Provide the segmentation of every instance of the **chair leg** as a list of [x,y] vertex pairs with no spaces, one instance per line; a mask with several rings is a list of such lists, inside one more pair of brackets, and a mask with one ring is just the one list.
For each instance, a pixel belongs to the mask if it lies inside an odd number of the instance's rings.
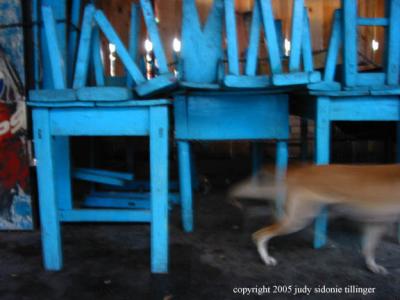
[[38,164],[37,168],[39,195],[39,204],[41,225],[43,254],[44,260],[44,265],[47,270],[60,270],[62,267],[62,251],[60,227],[60,223],[58,213],[56,195],[54,160],[52,140],[49,122],[49,112],[45,109],[33,109],[33,115],[35,151]]
[[[329,98],[317,98],[317,107],[315,127],[315,160],[316,164],[320,165],[325,164],[329,164],[330,150],[330,121],[328,117],[329,115]],[[317,218],[315,222],[314,237],[314,248],[321,248],[326,244],[327,236],[328,216],[328,212],[326,208],[323,208],[321,214]]]
[[400,163],[400,122],[397,122],[397,128],[396,132],[397,134],[396,155],[396,162],[399,163]]
[[279,184],[285,177],[288,164],[288,145],[287,141],[281,140],[277,142],[276,149],[276,179],[278,183],[278,186],[280,186],[279,192],[277,196],[276,203],[276,213],[279,220],[283,215],[283,210],[284,204],[286,197],[286,190],[283,185]]
[[56,195],[58,207],[60,209],[67,210],[72,209],[71,175],[70,156],[70,148],[69,137],[59,136],[53,138],[53,158],[55,171],[54,176],[55,174]]
[[151,208],[151,271],[154,273],[167,273],[168,271],[168,193],[168,112],[166,107],[152,107],[150,110],[150,168]]
[[303,161],[303,162],[307,161],[308,153],[308,120],[304,118],[301,118],[300,122],[301,136],[301,161]]
[[181,199],[181,208],[182,214],[183,228],[185,232],[193,232],[193,206],[192,191],[191,168],[190,149],[190,145],[188,141],[177,141],[178,149],[179,176]]
[[[400,163],[400,122],[397,122],[397,128],[396,133],[397,137],[396,146],[396,163]],[[397,227],[397,233],[398,241],[400,244],[400,222],[398,222]]]
[[263,163],[263,144],[259,142],[253,142],[252,145],[252,176],[255,177],[259,174],[258,173],[262,167]]
[[192,187],[196,192],[199,188],[200,184],[195,161],[195,156],[191,147],[189,147],[190,164],[191,172],[192,183]]
[[320,213],[316,218],[314,228],[315,226],[314,233],[314,249],[318,249],[322,247],[326,244],[327,238],[328,218],[328,211],[327,207],[323,207]]

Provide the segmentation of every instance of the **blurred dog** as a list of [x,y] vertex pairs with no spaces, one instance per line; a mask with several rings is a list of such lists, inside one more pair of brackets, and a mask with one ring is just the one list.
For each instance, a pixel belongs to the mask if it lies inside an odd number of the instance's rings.
[[258,179],[251,179],[240,184],[231,191],[231,198],[243,198],[275,199],[283,190],[286,196],[284,216],[277,223],[259,230],[252,236],[261,257],[266,265],[276,265],[277,261],[268,253],[268,241],[273,237],[297,232],[305,227],[317,216],[324,205],[339,205],[344,208],[347,215],[364,223],[364,232],[362,250],[367,268],[375,273],[386,274],[387,270],[382,266],[377,264],[375,260],[375,249],[386,228],[387,223],[397,221],[400,214],[400,165],[364,165],[360,166],[348,165],[329,165],[323,166],[310,165],[292,168],[288,170],[286,178],[281,181],[273,180],[267,171],[262,171]]

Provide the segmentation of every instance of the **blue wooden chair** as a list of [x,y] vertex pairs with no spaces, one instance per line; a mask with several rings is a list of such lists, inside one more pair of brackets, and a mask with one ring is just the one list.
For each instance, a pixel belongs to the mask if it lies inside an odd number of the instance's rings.
[[[228,49],[234,48],[229,44],[237,42],[230,36],[231,24],[230,7],[232,3],[228,1],[215,0],[205,24],[201,25],[194,0],[183,1],[182,40],[182,48],[180,60],[179,83],[183,90],[174,94],[174,106],[175,136],[178,147],[179,171],[183,226],[185,231],[193,231],[193,211],[191,177],[190,140],[203,141],[248,140],[260,141],[271,139],[277,139],[277,169],[282,173],[286,168],[288,157],[286,140],[289,136],[288,105],[288,96],[280,90],[259,89],[255,88],[239,89],[228,88],[222,84],[226,79],[224,72],[223,28],[224,26],[223,17],[225,13],[227,23],[225,30],[228,35]],[[255,168],[260,164],[259,155],[256,159]],[[232,57],[232,53],[228,50],[228,56]],[[238,57],[234,55],[235,62]]]
[[[115,87],[84,87],[88,70],[90,34],[95,19],[106,34],[117,46],[117,50],[130,74],[141,87],[137,89],[138,93],[149,92],[165,88],[164,81],[153,81],[154,85],[142,80],[127,51],[115,34],[101,12],[96,10],[90,4],[85,10],[74,80],[74,89],[68,89],[63,60],[60,50],[54,17],[51,9],[45,5],[42,9],[45,46],[49,50],[50,72],[45,74],[53,84],[53,89],[31,91],[29,103],[32,109],[35,152],[37,159],[37,166],[44,263],[46,270],[60,270],[62,266],[62,251],[60,225],[64,222],[148,222],[151,226],[151,271],[157,273],[163,273],[168,271],[168,111],[169,101],[165,99],[143,100],[136,100],[128,89]],[[137,205],[135,209],[78,209],[73,206],[71,188],[71,168],[68,142],[70,136],[148,136],[150,140],[150,169],[151,179],[150,206]],[[103,170],[80,170],[97,177]],[[116,180],[126,179],[126,175],[112,173]]]
[[[362,18],[357,15],[357,1],[349,0],[342,0],[342,8],[336,11],[334,16],[329,48],[326,60],[324,76],[322,82],[309,85],[309,95],[296,95],[293,111],[302,117],[315,120],[315,163],[320,164],[328,164],[330,160],[330,138],[331,122],[336,121],[392,121],[396,122],[400,121],[399,80],[400,46],[400,0],[389,0],[385,18]],[[358,72],[358,56],[357,51],[358,39],[357,26],[383,26],[387,27],[386,54],[385,65],[382,72]],[[318,248],[323,246],[326,242],[326,236],[328,221],[327,209],[324,209],[316,221],[315,228],[314,247]],[[341,48],[343,56],[343,73],[341,82],[335,81],[335,74],[337,58]],[[400,145],[396,153],[400,153]],[[398,131],[400,138],[400,127]]]
[[[74,177],[79,179],[112,186],[113,192],[103,192],[93,189],[92,193],[85,198],[84,205],[88,207],[111,207],[128,208],[143,205],[146,197],[143,193],[133,193],[134,190],[150,190],[150,182],[146,180],[135,180],[133,174],[106,171],[93,169],[84,169],[80,168],[73,173]],[[85,70],[92,66],[96,86],[107,86],[111,85],[123,87],[118,89],[120,92],[125,91],[126,95],[119,95],[120,99],[131,98],[132,96],[130,89],[135,85],[134,80],[127,70],[125,76],[112,77],[106,76],[102,59],[101,58],[101,49],[100,30],[97,26],[93,26],[92,30],[91,39],[86,39],[90,44],[89,62],[85,64]],[[140,18],[146,11],[150,10],[150,17],[153,13],[150,6],[148,8],[148,2],[143,2],[142,6],[138,4],[132,4],[131,9],[131,22],[129,36],[129,46],[128,51],[130,56],[135,64],[139,63],[138,40],[140,33]],[[165,71],[168,68],[157,28],[153,17],[146,22],[152,25],[147,30],[153,41],[157,41],[158,48],[157,53],[162,59],[160,65]],[[78,91],[83,98],[93,97],[92,92],[93,88],[82,88]],[[110,99],[117,100],[116,89],[104,88],[102,98],[106,96],[104,92],[111,92]],[[179,203],[179,196],[174,193],[169,193],[169,199],[171,204]],[[169,189],[177,190],[177,186],[176,182],[170,182]],[[88,6],[86,10],[92,10],[93,6]],[[131,156],[134,149],[128,149]],[[84,25],[90,24],[89,22],[83,21]],[[83,31],[88,31],[87,27],[83,27]],[[163,73],[167,74],[167,70]],[[86,95],[82,95],[85,91]]]

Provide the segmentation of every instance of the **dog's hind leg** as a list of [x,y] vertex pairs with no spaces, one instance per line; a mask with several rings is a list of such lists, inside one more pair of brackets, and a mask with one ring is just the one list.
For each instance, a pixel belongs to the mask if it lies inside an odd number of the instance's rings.
[[[320,210],[320,205],[314,202],[304,201],[298,197],[298,194],[293,197],[288,196],[288,199],[285,204],[286,208],[286,215],[278,222],[272,225],[259,230],[252,235],[253,240],[262,259],[266,265],[276,265],[277,261],[268,253],[268,242],[272,237],[293,233],[299,231],[304,228],[313,220]],[[296,193],[292,193],[293,196]]]
[[365,261],[368,269],[374,273],[386,275],[389,272],[384,267],[376,263],[375,258],[375,252],[377,245],[380,240],[386,229],[386,225],[381,223],[377,224],[369,224],[365,225],[364,232],[362,247],[362,251],[365,258]]

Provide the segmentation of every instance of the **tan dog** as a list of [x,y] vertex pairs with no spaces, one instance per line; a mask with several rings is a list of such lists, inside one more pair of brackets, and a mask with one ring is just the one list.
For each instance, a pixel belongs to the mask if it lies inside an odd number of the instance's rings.
[[268,252],[268,241],[275,236],[283,235],[299,231],[308,225],[319,213],[323,205],[338,204],[346,208],[348,213],[351,217],[365,222],[365,229],[362,250],[368,269],[375,273],[386,274],[386,269],[375,262],[375,250],[378,242],[385,231],[387,223],[396,221],[400,213],[400,165],[380,165],[368,166],[336,165],[318,166],[312,165],[293,168],[288,170],[286,179],[279,183],[270,178],[267,171],[261,172],[259,178],[246,181],[233,189],[231,196],[238,198],[256,198],[273,199],[277,197],[280,192],[285,191],[286,195],[285,208],[285,214],[283,218],[273,225],[263,228],[253,234],[253,239],[256,244],[259,254],[266,265],[276,265],[276,261]]

